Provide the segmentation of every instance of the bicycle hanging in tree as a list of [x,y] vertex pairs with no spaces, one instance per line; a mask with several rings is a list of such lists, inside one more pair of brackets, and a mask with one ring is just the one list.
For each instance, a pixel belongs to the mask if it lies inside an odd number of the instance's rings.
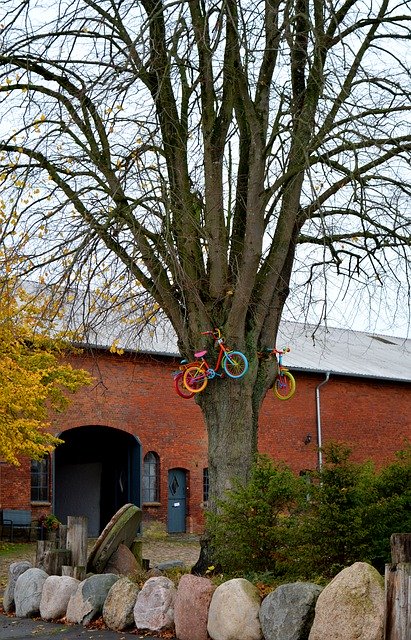
[[184,371],[189,367],[195,364],[195,362],[189,363],[186,359],[182,359],[180,363],[179,369],[173,372],[174,386],[176,393],[181,397],[185,399],[190,399],[195,395],[193,391],[191,391],[185,387],[183,379],[184,375]]
[[290,352],[290,347],[285,347],[281,350],[268,348],[258,355],[265,358],[275,355],[278,363],[278,371],[272,387],[274,393],[277,398],[283,400],[288,400],[294,395],[296,388],[296,383],[294,378],[288,369],[282,362],[282,358],[284,354]]
[[[226,346],[223,338],[219,329],[216,328],[211,331],[202,332],[201,335],[212,335],[216,345],[219,349],[217,361],[213,369],[205,359],[207,350],[195,353],[195,356],[198,360],[186,368],[183,375],[183,384],[185,388],[194,393],[198,393],[204,390],[208,383],[208,381],[216,376],[223,377],[224,373],[231,378],[236,379],[242,378],[246,373],[248,369],[248,361],[245,355],[239,351],[235,351]],[[224,371],[219,373],[220,365]]]

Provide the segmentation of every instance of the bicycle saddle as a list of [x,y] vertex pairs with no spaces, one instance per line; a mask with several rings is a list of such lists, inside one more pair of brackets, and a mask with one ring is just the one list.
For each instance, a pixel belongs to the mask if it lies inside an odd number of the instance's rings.
[[205,350],[203,351],[201,351],[194,354],[195,357],[197,358],[201,358],[208,352]]

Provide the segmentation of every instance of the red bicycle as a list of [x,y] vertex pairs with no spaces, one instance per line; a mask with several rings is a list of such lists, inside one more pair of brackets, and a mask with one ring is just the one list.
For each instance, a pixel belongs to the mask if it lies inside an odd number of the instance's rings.
[[185,387],[183,379],[185,369],[195,363],[188,363],[188,361],[184,359],[180,364],[179,370],[173,372],[174,384],[175,390],[177,394],[181,397],[185,399],[190,399],[195,395],[193,391],[191,391]]
[[195,362],[190,364],[185,370],[183,376],[183,385],[190,391],[194,393],[198,393],[204,390],[208,383],[208,381],[216,376],[223,377],[224,373],[217,373],[221,365],[225,373],[231,378],[238,379],[243,377],[246,373],[248,369],[248,361],[246,357],[242,352],[232,350],[226,346],[220,331],[217,327],[211,331],[202,332],[202,335],[212,335],[219,350],[217,361],[214,368],[210,367],[209,363],[205,360],[206,350],[195,353],[195,357],[199,359]]

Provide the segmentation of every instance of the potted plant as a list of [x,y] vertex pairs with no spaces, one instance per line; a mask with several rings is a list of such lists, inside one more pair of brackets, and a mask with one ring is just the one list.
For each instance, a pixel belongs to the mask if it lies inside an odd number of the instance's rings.
[[39,525],[41,526],[41,530],[46,533],[46,539],[52,540],[56,540],[57,531],[60,525],[60,522],[57,517],[53,514],[42,514],[39,519]]

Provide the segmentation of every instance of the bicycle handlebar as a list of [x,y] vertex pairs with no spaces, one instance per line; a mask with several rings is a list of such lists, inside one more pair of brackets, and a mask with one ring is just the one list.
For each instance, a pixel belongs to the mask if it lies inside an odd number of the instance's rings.
[[273,352],[279,355],[282,355],[286,353],[290,352],[290,347],[284,347],[283,350],[279,350],[275,349],[272,350]]
[[219,339],[221,337],[221,333],[220,329],[216,328],[215,329],[203,332],[201,332],[201,335],[212,335],[215,339]]
[[279,350],[275,348],[267,348],[263,351],[267,354],[275,354],[282,355],[291,351],[290,347],[285,347],[281,350]]

